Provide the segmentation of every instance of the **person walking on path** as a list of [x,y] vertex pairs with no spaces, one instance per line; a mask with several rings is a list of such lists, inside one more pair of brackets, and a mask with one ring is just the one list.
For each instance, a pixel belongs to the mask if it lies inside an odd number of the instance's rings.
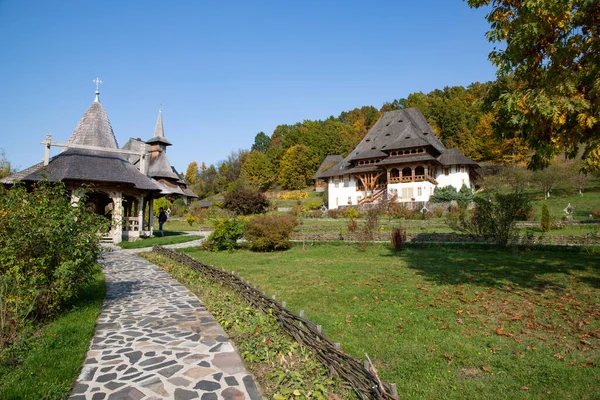
[[166,222],[168,218],[166,212],[165,212],[163,207],[160,207],[159,212],[158,218],[159,226],[159,231],[161,236],[164,236],[163,227],[164,223]]

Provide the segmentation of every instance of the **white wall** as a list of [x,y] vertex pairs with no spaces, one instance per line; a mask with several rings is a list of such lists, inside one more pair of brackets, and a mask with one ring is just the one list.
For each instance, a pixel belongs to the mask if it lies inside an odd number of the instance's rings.
[[[422,201],[424,202],[428,201],[435,187],[435,185],[427,181],[423,181],[421,182],[395,183],[388,185],[389,198],[394,195],[394,190],[397,191],[398,197],[397,202],[409,202],[413,199],[418,202]],[[419,195],[419,188],[421,189]]]
[[344,187],[343,177],[340,177],[339,183],[337,188],[335,187],[334,178],[330,178],[328,184],[328,191],[329,209],[336,209],[340,206],[344,206],[349,205],[348,199],[350,196],[351,204],[354,205],[358,205],[358,197],[365,194],[361,191],[356,191],[356,182],[354,178],[350,178],[348,187]]
[[463,184],[467,185],[467,187],[471,187],[469,176],[469,168],[466,166],[462,166],[464,172],[460,172],[462,167],[458,165],[453,166],[449,167],[446,167],[450,169],[450,173],[447,175],[444,174],[444,168],[438,168],[438,174],[435,178],[437,181],[439,187],[453,186],[459,191]]
[[[329,178],[328,187],[329,205],[329,209],[336,209],[341,206],[349,205],[348,198],[351,200],[351,205],[357,205],[359,196],[361,199],[364,195],[364,191],[356,191],[356,179],[350,178],[348,187],[344,187],[343,177],[340,177],[338,187],[335,188],[335,178]],[[410,202],[413,197],[416,202],[424,201],[428,201],[433,192],[435,185],[428,181],[418,182],[396,183],[387,185],[389,195],[391,198],[394,189],[397,190],[399,202]],[[471,187],[469,176],[469,167],[463,166],[463,172],[461,172],[461,166],[451,166],[448,176],[444,174],[444,169],[438,167],[438,175],[435,177],[439,187],[443,187],[453,185],[458,191],[465,184],[469,187]],[[407,189],[412,187],[412,197],[402,198],[403,193],[402,188]],[[421,195],[419,195],[419,186],[421,189]]]

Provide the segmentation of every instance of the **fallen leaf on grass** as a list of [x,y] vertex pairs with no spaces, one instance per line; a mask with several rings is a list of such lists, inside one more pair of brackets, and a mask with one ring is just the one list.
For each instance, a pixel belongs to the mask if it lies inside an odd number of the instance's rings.
[[457,323],[462,324],[463,324],[463,320],[460,318],[458,318],[457,321]]
[[496,334],[499,335],[510,337],[512,337],[515,335],[511,333],[504,332],[502,327],[495,329]]
[[530,390],[530,388],[526,386],[522,386],[521,389],[521,390],[525,390],[526,391]]
[[559,353],[555,353],[553,356],[558,359],[563,360],[564,360],[564,357]]
[[491,371],[490,369],[484,366],[482,368],[483,371],[490,373]]

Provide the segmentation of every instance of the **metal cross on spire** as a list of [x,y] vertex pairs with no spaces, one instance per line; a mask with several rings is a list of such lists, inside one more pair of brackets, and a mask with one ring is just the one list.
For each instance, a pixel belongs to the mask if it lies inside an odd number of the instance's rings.
[[96,84],[96,92],[99,92],[99,85],[103,83],[103,81],[101,81],[98,77],[94,79],[93,82],[94,83]]
[[92,82],[96,84],[96,89],[95,94],[96,96],[94,101],[97,102],[99,102],[99,85],[103,83],[97,76]]

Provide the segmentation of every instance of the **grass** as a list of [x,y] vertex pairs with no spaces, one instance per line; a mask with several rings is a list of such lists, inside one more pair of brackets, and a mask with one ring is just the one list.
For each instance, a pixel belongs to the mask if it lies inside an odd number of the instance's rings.
[[322,192],[315,192],[311,186],[303,191],[308,191],[308,197],[303,199],[296,200],[290,199],[291,200],[278,199],[275,193],[269,193],[270,203],[274,204],[278,207],[292,207],[298,204],[299,201],[302,206],[312,202],[317,202],[322,203],[323,201]]
[[[117,245],[124,249],[135,249],[142,248],[151,247],[155,245],[165,245],[183,243],[200,239],[202,238],[202,236],[196,235],[185,235],[184,232],[174,231],[164,231],[165,237],[156,236],[149,238],[141,238],[133,242],[121,242]],[[154,234],[158,234],[156,230]]]
[[[570,202],[575,211],[573,217],[576,220],[585,220],[590,219],[590,215],[595,211],[600,210],[600,190],[589,191],[584,191],[584,196],[570,192],[560,190],[556,190],[547,201],[550,216],[552,220],[560,220],[565,214],[564,210]],[[539,193],[533,195],[532,205],[536,210],[536,216],[535,218],[538,222],[541,218],[541,214],[543,195]]]
[[[195,221],[191,225],[183,219],[176,219],[174,216],[165,223],[164,228],[168,228],[171,231],[194,231],[198,229],[198,225]],[[158,222],[155,218],[153,227],[155,232],[158,231]]]
[[321,325],[329,338],[342,344],[342,349],[362,359],[366,351],[373,359],[383,381],[396,383],[403,398],[539,398],[551,395],[555,398],[598,398],[600,391],[599,379],[600,339],[600,271],[597,254],[531,251],[516,253],[497,250],[436,248],[412,249],[396,254],[383,245],[371,245],[363,252],[353,245],[317,245],[305,248],[298,246],[286,252],[257,253],[241,250],[230,253],[209,253],[196,249],[184,250],[203,262],[241,272],[241,276],[282,300],[286,300],[289,308],[296,311],[304,309],[308,318]]
[[279,329],[276,319],[246,305],[241,296],[227,287],[208,279],[184,266],[160,255],[151,253],[141,255],[160,267],[184,285],[204,302],[207,308],[224,328],[256,378],[267,397],[277,399],[294,397],[298,399],[309,398],[340,398],[331,396],[336,393],[344,398],[352,398],[352,394],[340,387],[340,380],[329,379],[327,370],[316,359],[311,351],[299,345]]
[[0,352],[0,399],[65,399],[69,393],[73,382],[77,377],[82,365],[87,348],[94,331],[97,319],[105,294],[104,277],[99,267],[94,279],[70,310],[61,314],[54,320],[44,325],[36,326],[22,333],[19,340]]

